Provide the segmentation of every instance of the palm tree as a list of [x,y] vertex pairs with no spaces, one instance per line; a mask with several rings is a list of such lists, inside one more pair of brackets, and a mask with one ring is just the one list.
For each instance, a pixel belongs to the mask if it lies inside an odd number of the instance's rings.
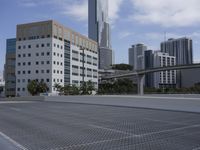
[[35,80],[33,80],[28,83],[27,88],[29,92],[32,96],[34,96],[38,94],[38,82]]

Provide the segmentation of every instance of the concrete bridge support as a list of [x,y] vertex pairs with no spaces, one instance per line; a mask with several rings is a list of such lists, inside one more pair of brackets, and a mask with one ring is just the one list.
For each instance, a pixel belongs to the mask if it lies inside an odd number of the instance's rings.
[[142,75],[138,75],[138,84],[137,82],[138,88],[138,94],[142,96],[143,94],[144,96],[144,79],[145,75],[143,73]]

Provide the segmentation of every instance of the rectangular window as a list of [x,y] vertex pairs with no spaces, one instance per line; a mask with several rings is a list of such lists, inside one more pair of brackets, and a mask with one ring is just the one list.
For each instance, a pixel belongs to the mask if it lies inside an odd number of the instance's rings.
[[28,45],[28,48],[31,48],[31,45]]
[[50,43],[47,43],[47,47],[50,47]]

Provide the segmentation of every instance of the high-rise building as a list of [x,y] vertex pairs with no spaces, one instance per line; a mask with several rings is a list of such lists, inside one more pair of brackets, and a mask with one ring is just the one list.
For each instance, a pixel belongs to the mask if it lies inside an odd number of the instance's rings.
[[113,52],[111,47],[110,32],[110,28],[108,14],[108,1],[106,0],[88,0],[89,9],[88,10],[88,17],[89,15],[88,24],[88,34],[89,38],[97,42],[99,47],[99,68],[102,69],[106,69],[110,68],[113,62]]
[[0,97],[4,96],[5,84],[4,78],[2,73],[0,71]]
[[[154,68],[154,54],[153,50],[146,50],[145,53],[145,69],[150,69]],[[145,77],[145,87],[151,88],[154,87],[154,73],[148,73],[150,74],[146,74]]]
[[[193,63],[193,44],[192,39],[185,37],[177,39],[170,39],[167,41],[161,43],[161,51],[165,53],[167,53],[171,56],[175,56],[176,58],[176,64],[179,65],[188,65]],[[181,88],[182,86],[182,76],[181,78],[182,71],[177,71],[177,87]]]
[[8,97],[13,97],[17,94],[15,93],[16,87],[16,77],[15,73],[16,65],[16,39],[14,38],[12,39],[7,39],[6,42],[6,57],[5,61],[6,60],[4,68],[5,84],[5,96]]
[[193,44],[192,39],[184,37],[185,38],[174,39],[170,39],[167,41],[161,43],[161,52],[167,53],[171,56],[175,56],[176,57],[176,61],[177,65],[185,65],[192,64],[193,62]]
[[55,93],[57,91],[54,87],[55,83],[57,83],[63,86],[66,85],[73,84],[78,86],[82,83],[91,80],[97,88],[98,82],[98,47],[96,42],[70,29],[65,27],[58,23],[51,20],[47,21],[17,25],[17,31],[16,54],[16,95],[21,96],[25,96],[29,95],[27,89],[27,85],[31,80],[42,81],[48,84],[50,94],[51,93]]
[[[154,73],[154,87],[157,88],[175,88],[176,86],[176,71],[174,70],[170,70],[172,71],[166,71],[158,72]],[[164,53],[159,51],[155,51],[153,55],[154,55],[154,68],[161,67],[172,66],[176,65],[176,57],[172,56],[168,56],[170,55],[168,53]]]
[[130,49],[129,47],[129,65],[133,66],[133,70],[140,70],[145,69],[145,51],[147,50],[147,46],[146,46],[143,44],[135,44],[137,45],[133,45]]

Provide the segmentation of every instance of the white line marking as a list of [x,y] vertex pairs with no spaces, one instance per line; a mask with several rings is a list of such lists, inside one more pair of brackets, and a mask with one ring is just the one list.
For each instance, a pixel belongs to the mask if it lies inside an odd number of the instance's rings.
[[13,139],[9,137],[0,131],[0,136],[2,136],[2,137],[10,142],[15,146],[21,149],[22,150],[29,150],[17,142],[13,140]]
[[0,104],[12,104],[25,103],[33,103],[35,102],[25,101],[0,101]]
[[87,125],[94,128],[96,128],[105,130],[112,131],[117,133],[121,133],[126,135],[137,136],[137,135],[132,134],[122,131],[114,129],[104,127],[95,125]]
[[142,118],[149,121],[157,122],[164,123],[165,123],[177,125],[187,125],[189,124],[181,123],[180,123],[168,121],[161,120],[148,118]]

